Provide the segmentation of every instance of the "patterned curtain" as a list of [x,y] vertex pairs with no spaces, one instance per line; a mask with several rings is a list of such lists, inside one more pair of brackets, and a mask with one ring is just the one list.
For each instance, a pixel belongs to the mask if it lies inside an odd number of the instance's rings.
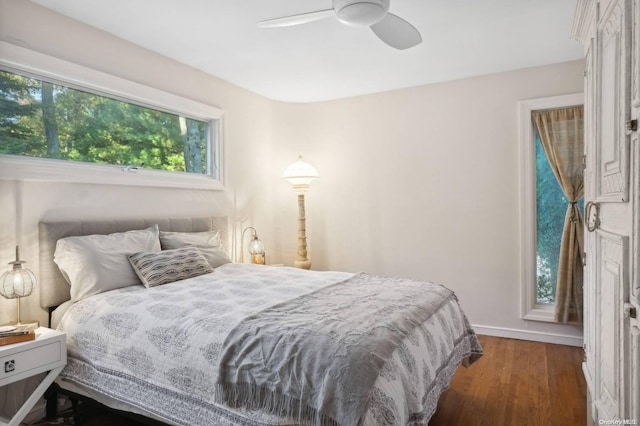
[[583,106],[576,106],[567,108],[533,111],[532,118],[540,137],[543,148],[552,170],[569,203],[565,219],[560,251],[556,292],[555,321],[565,323],[581,323],[583,315],[583,230],[584,222],[577,203],[584,193],[584,173],[582,159],[584,154],[583,127]]

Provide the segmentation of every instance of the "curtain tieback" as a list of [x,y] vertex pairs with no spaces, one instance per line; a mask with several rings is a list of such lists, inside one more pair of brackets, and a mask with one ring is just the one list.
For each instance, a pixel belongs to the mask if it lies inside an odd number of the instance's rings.
[[[575,215],[575,211],[576,210],[572,209],[571,214],[570,221],[574,223],[578,222],[577,221],[577,219]],[[569,203],[572,207],[577,205],[578,201],[570,201]]]

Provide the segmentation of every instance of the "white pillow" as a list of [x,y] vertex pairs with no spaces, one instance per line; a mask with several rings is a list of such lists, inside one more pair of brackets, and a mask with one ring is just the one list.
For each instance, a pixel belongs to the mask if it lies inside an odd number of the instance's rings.
[[105,235],[94,235],[69,237],[58,240],[54,256],[54,260],[71,287],[70,291],[72,300],[77,301],[95,294],[123,287],[141,284],[126,255],[133,252],[148,251],[160,251],[159,232],[157,224],[144,230],[137,230]]
[[191,246],[197,247],[207,260],[213,269],[224,264],[231,262],[221,242],[219,231],[189,232],[174,232],[160,231],[160,239],[162,250],[182,248],[182,247]]

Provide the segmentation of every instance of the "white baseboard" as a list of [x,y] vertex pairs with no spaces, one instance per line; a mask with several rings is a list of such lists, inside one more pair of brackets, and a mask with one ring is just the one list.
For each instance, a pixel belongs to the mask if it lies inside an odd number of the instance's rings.
[[583,337],[567,335],[553,333],[524,330],[506,328],[490,326],[476,325],[472,325],[477,334],[484,335],[540,342],[566,345],[579,347],[583,347]]

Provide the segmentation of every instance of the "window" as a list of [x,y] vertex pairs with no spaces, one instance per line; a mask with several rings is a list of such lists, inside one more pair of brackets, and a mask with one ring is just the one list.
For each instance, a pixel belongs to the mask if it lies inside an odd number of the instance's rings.
[[567,207],[567,201],[552,171],[541,144],[539,136],[531,120],[531,111],[559,108],[583,104],[583,94],[568,95],[519,102],[521,155],[521,218],[522,222],[521,247],[522,318],[543,321],[554,321],[555,288],[556,284],[560,246]]
[[[537,132],[534,128],[536,151],[536,245],[536,304],[551,304],[555,303],[556,286],[561,242],[568,202],[549,164]],[[584,212],[584,197],[578,203],[580,210]]]
[[0,62],[0,177],[140,185],[222,189],[220,132],[222,112],[215,108],[15,46],[2,43],[3,57]]

